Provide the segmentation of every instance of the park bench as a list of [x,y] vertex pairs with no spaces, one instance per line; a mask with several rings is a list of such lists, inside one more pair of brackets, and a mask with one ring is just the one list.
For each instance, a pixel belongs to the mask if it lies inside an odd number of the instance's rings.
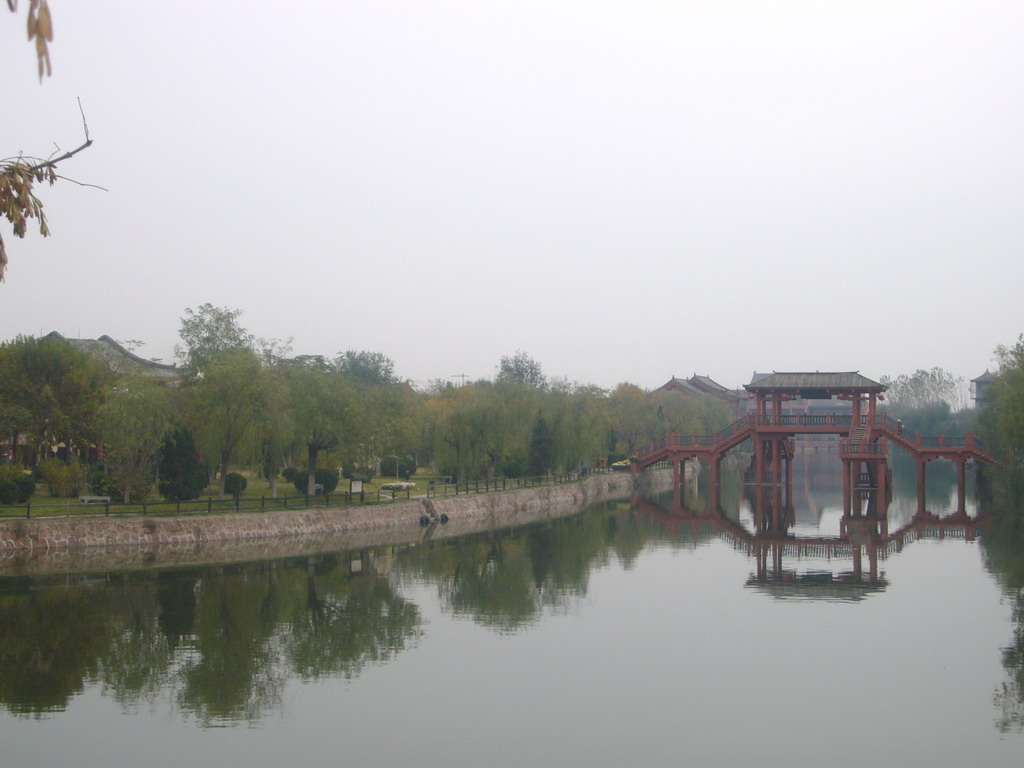
[[79,497],[79,499],[82,504],[91,504],[95,503],[106,504],[110,504],[111,496],[83,496],[85,495]]

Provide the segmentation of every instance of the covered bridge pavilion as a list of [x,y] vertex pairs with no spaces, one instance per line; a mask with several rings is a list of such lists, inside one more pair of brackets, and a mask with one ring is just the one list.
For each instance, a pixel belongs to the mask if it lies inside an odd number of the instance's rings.
[[[965,466],[969,459],[991,464],[993,458],[974,435],[925,437],[904,430],[901,423],[878,410],[878,403],[884,399],[885,386],[856,372],[776,372],[744,387],[754,398],[754,412],[741,417],[715,435],[680,435],[671,433],[641,449],[633,468],[639,472],[660,461],[671,461],[678,484],[684,463],[689,458],[705,458],[709,463],[713,496],[717,497],[721,460],[727,452],[747,439],[753,440],[753,458],[745,479],[751,485],[791,485],[795,434],[822,433],[839,435],[843,467],[844,507],[849,511],[851,494],[855,489],[889,493],[888,442],[894,442],[909,452],[918,463],[918,483],[923,485],[926,462],[938,458],[950,459],[958,465],[959,507],[964,506]],[[829,413],[786,413],[783,404],[796,400],[833,400],[850,404]]]

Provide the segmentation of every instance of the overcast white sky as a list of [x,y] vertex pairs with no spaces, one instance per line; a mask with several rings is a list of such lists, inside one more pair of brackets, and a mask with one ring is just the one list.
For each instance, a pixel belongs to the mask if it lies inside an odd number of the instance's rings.
[[871,378],[938,366],[969,379],[991,366],[994,345],[1013,343],[1024,329],[1021,302],[1024,239],[1024,5],[1015,1],[589,0],[394,0],[307,2],[140,3],[136,0],[54,0],[53,78],[37,83],[33,49],[24,37],[25,0],[17,16],[0,12],[0,156],[68,149],[81,143],[80,96],[95,145],[61,168],[64,174],[110,192],[61,183],[43,196],[54,235],[17,240],[2,223],[11,263],[0,293],[0,340],[24,333],[145,340],[140,354],[170,361],[183,309],[207,302],[244,310],[243,325],[260,337],[294,338],[294,353],[332,355],[350,347],[385,352],[405,378],[490,377],[501,356],[525,349],[552,375],[608,387],[627,379],[649,388],[698,371],[732,387],[749,381],[752,370],[859,370]]

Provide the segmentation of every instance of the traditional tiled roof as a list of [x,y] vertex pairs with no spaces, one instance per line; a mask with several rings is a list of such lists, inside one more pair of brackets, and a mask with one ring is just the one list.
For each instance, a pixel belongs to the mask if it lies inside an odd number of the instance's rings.
[[687,394],[702,394],[701,390],[698,389],[689,382],[673,376],[670,380],[654,391],[678,391]]
[[101,360],[114,373],[121,374],[136,373],[169,380],[179,379],[182,372],[177,367],[145,359],[135,355],[109,336],[105,334],[97,339],[81,339],[67,338],[55,331],[47,334],[46,338],[54,338],[69,344]]
[[702,376],[694,374],[688,381],[692,386],[701,391],[724,400],[734,401],[739,396],[736,391],[728,389],[715,381],[708,376]]
[[994,380],[994,376],[988,369],[981,375],[971,380],[973,382],[987,383]]
[[780,390],[789,390],[794,391],[807,390],[833,392],[850,392],[885,391],[887,387],[855,372],[776,372],[744,387],[749,391]]

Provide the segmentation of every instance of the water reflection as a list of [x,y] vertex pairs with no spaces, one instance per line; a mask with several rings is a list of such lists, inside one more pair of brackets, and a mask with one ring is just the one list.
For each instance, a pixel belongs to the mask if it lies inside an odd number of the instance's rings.
[[358,554],[359,572],[352,573],[350,555],[332,555],[304,560],[253,564],[243,567],[198,569],[185,573],[134,574],[103,579],[40,581],[4,586],[0,594],[0,703],[15,714],[38,714],[61,710],[89,683],[99,683],[105,692],[126,707],[137,706],[170,689],[180,709],[207,724],[219,721],[253,720],[278,707],[287,679],[311,680],[322,676],[353,677],[367,664],[384,662],[415,642],[422,632],[419,608],[397,594],[388,579],[373,573],[373,559],[368,557],[366,571]]
[[[425,586],[435,593],[440,611],[504,636],[533,631],[546,616],[574,612],[587,597],[594,576],[613,563],[627,572],[636,567],[645,551],[700,549],[722,541],[750,563],[748,577],[736,579],[733,590],[784,601],[803,600],[858,603],[895,587],[886,575],[886,563],[914,541],[947,537],[975,539],[982,515],[954,512],[933,510],[930,498],[949,501],[949,487],[930,487],[926,505],[904,496],[898,476],[892,500],[864,497],[844,516],[840,484],[818,474],[804,481],[800,472],[790,500],[776,489],[725,489],[726,509],[710,509],[700,482],[677,494],[605,505],[582,514],[510,530],[421,543],[239,565],[98,576],[0,580],[0,707],[22,716],[36,717],[62,710],[87,688],[96,687],[128,712],[163,699],[203,726],[255,721],[280,710],[289,684],[326,678],[354,681],[369,666],[383,664],[417,646],[429,630],[422,607],[411,597]],[[982,537],[988,568],[998,576],[1014,606],[1015,634],[1002,656],[1009,680],[996,694],[1003,729],[1021,729],[1024,722],[1024,536],[1021,525]]]
[[888,558],[916,540],[952,538],[974,541],[985,518],[979,515],[972,497],[960,511],[955,468],[951,465],[930,472],[924,489],[916,486],[916,466],[912,463],[897,466],[893,473],[894,489],[891,495],[874,491],[853,491],[849,505],[844,501],[840,468],[836,455],[814,453],[797,455],[793,485],[745,486],[718,507],[711,504],[712,493],[697,478],[682,488],[653,499],[636,499],[636,506],[671,539],[685,530],[687,539],[715,536],[727,541],[756,562],[746,586],[779,599],[793,598],[858,601],[889,585],[881,565]]
[[[994,693],[994,703],[1002,710],[996,726],[1003,732],[1024,732],[1024,502],[1024,488],[1012,487],[1008,498],[999,499],[995,504],[1004,510],[1004,514],[996,515],[990,525],[986,527],[981,539],[987,568],[995,575],[1012,610],[1013,632],[1009,644],[1001,649],[1002,663],[1008,677]],[[1022,478],[1015,478],[1014,486]]]

